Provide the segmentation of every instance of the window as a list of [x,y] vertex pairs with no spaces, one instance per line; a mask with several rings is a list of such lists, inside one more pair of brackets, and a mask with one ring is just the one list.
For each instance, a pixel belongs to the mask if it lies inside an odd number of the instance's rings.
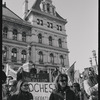
[[51,52],[50,57],[50,63],[54,64],[54,56]]
[[47,26],[49,29],[50,25],[50,24],[51,23],[47,22]]
[[49,36],[49,45],[52,46],[52,38],[53,37]]
[[43,20],[40,20],[40,25],[43,25]]
[[39,63],[42,64],[43,62],[43,52],[41,50],[39,53]]
[[12,49],[12,54],[11,58],[12,62],[17,62],[17,49],[15,48]]
[[13,32],[13,40],[17,40],[17,35],[18,33],[16,29],[14,29]]
[[62,43],[61,39],[58,39],[59,48],[60,46],[62,49]]
[[49,28],[53,28],[53,23],[47,22],[47,27]]
[[22,41],[25,42],[26,42],[26,33],[24,31],[22,34]]
[[38,25],[42,25],[43,27],[43,20],[37,19],[37,23]]
[[40,21],[41,20],[37,19],[37,23],[39,26]]
[[5,51],[3,55],[3,61],[6,61],[7,59],[7,47],[4,47],[4,51]]
[[60,59],[61,66],[62,65],[64,65],[64,58],[61,54]]
[[57,26],[57,30],[62,31],[62,26],[58,25]]
[[38,36],[38,42],[41,43],[42,43],[42,35],[40,33]]
[[8,28],[6,27],[4,27],[3,32],[3,38],[7,38],[7,36]]
[[60,27],[60,31],[62,31],[62,27],[60,25],[59,29]]
[[25,63],[26,61],[26,54],[27,54],[25,50],[22,50],[21,55],[22,56],[21,59],[22,63]]
[[50,28],[53,28],[53,24],[51,22],[50,24]]
[[50,12],[50,5],[51,4],[47,3],[47,12]]
[[57,30],[59,30],[59,25],[57,25]]

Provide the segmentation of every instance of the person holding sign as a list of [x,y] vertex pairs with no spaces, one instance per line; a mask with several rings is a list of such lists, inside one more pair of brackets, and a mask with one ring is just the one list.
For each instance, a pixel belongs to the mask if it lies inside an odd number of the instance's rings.
[[50,95],[49,100],[76,100],[75,97],[76,99],[75,94],[70,88],[68,85],[68,76],[65,74],[59,74],[55,80],[55,88]]
[[10,99],[11,100],[33,100],[33,96],[32,95],[29,91],[29,86],[28,82],[24,81],[20,81],[22,80],[18,81],[17,86],[17,90]]

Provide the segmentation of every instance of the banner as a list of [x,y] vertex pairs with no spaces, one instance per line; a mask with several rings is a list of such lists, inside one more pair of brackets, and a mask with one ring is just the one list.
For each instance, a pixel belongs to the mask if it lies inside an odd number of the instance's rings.
[[33,100],[49,100],[50,95],[53,89],[55,88],[54,83],[46,82],[29,82],[29,84],[30,90],[33,96]]
[[17,72],[12,69],[9,64],[6,64],[6,75],[8,76],[12,76],[15,80],[17,76]]

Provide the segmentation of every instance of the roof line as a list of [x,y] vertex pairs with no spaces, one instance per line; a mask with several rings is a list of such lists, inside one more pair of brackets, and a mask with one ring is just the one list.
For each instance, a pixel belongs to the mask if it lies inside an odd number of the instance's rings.
[[22,20],[24,20],[16,14],[6,6],[2,5],[4,7],[11,11],[12,13]]

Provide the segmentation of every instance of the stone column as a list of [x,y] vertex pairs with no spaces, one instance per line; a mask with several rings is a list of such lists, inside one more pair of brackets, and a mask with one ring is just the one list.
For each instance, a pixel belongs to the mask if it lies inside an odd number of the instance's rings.
[[47,12],[47,5],[45,3],[45,12]]
[[44,39],[43,43],[47,45],[50,44],[48,42],[48,40],[49,42],[48,37],[46,33],[44,35]]
[[22,41],[22,34],[18,32],[18,41]]
[[13,34],[12,30],[9,30],[8,33],[8,39],[13,39]]
[[36,60],[36,53],[35,46],[32,46],[31,49],[31,59],[33,62],[34,64]]
[[8,58],[8,62],[11,62],[11,58],[12,50],[11,46],[8,46],[8,53],[7,54]]
[[49,69],[49,81],[52,82],[52,80],[51,69]]
[[57,64],[57,53],[54,53],[54,63]]
[[66,54],[64,58],[66,58],[64,60],[65,66],[68,66],[69,68],[69,61],[68,54]]
[[48,58],[47,51],[45,51],[44,54],[44,62],[47,63],[48,62]]
[[20,48],[16,49],[18,50],[17,55],[17,59],[18,63],[21,63],[21,49]]
[[58,40],[57,36],[54,36],[54,46],[58,47]]
[[26,37],[26,42],[28,42],[29,43],[31,38],[30,37],[28,34]]

